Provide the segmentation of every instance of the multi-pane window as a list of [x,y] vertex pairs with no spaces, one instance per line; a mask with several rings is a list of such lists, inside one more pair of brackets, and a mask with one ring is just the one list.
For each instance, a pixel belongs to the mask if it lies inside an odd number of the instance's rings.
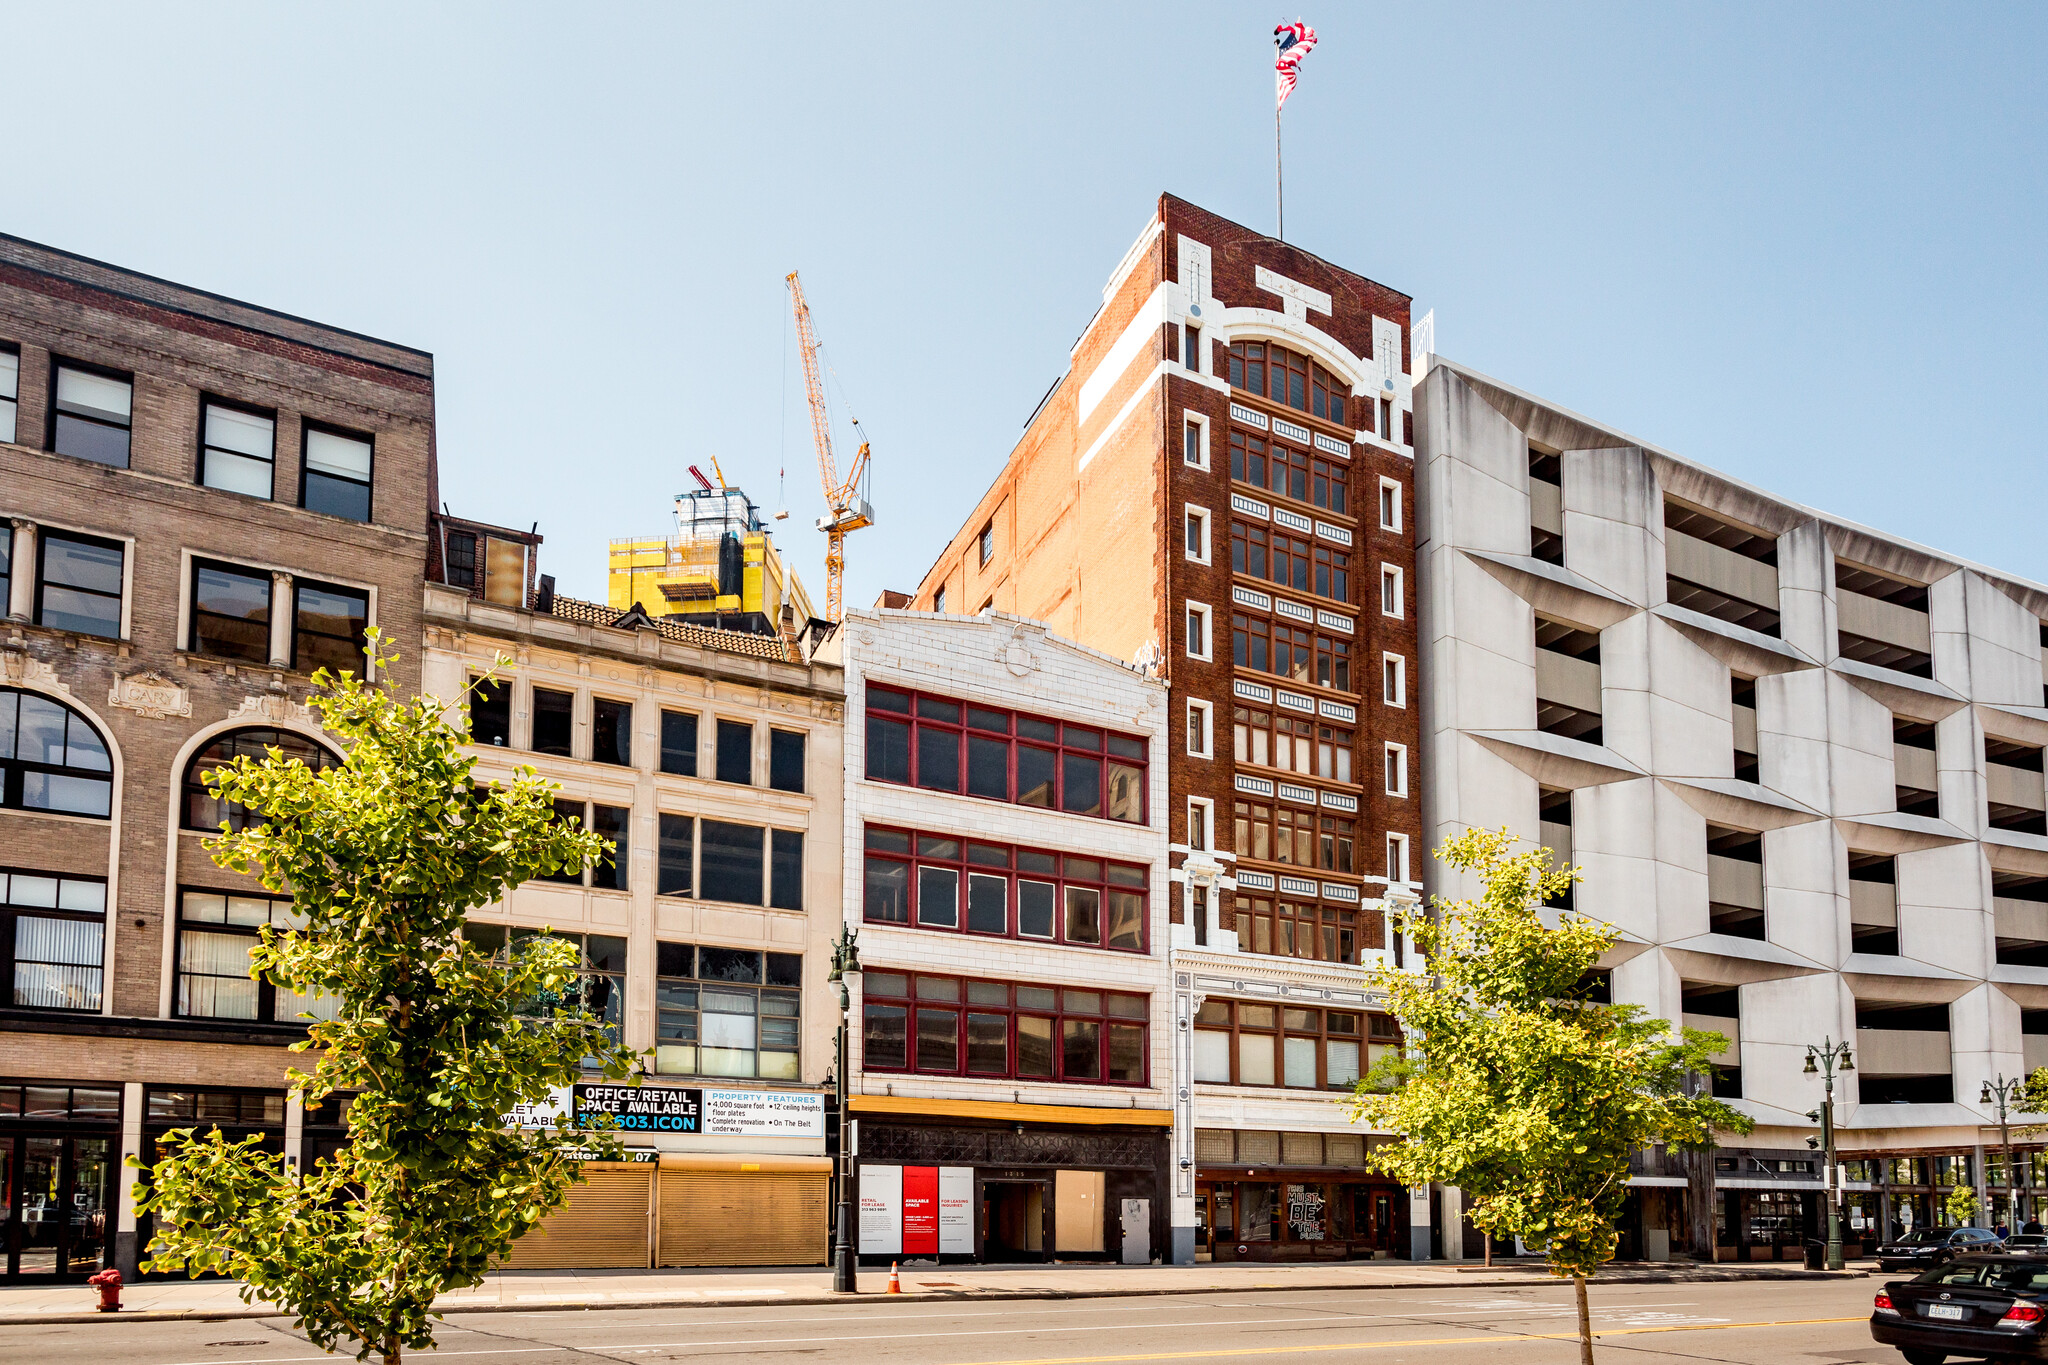
[[18,351],[0,349],[0,443],[14,443],[17,438],[19,363]]
[[[1234,899],[1238,944],[1240,951],[1356,965],[1358,958],[1358,911],[1356,905],[1245,894],[1241,890]],[[1306,814],[1299,819],[1304,827],[1312,825],[1315,817]]]
[[801,955],[663,942],[657,944],[657,1025],[656,1070],[665,1074],[800,1080],[800,999]]
[[60,361],[56,364],[50,448],[58,453],[121,468],[129,467],[132,411],[132,381],[128,377]]
[[804,910],[804,832],[662,813],[658,818],[657,894],[794,910]]
[[[1315,577],[1313,569],[1313,548],[1306,538],[1234,521],[1231,528],[1232,570],[1304,592],[1310,591]],[[1322,586],[1314,590],[1330,596],[1328,571],[1326,566],[1321,576]]]
[[1310,1089],[1350,1089],[1364,1072],[1400,1046],[1398,1027],[1388,1016],[1212,999],[1205,1001],[1196,1015],[1193,1054],[1197,1082]]
[[868,969],[863,975],[862,1068],[868,1071],[898,1071],[1096,1084],[1145,1085],[1147,1078],[1148,997],[1141,995]]
[[200,481],[204,486],[265,499],[273,497],[275,454],[275,416],[229,406],[210,398],[202,404],[202,435],[200,461]]
[[716,724],[715,776],[718,781],[743,785],[752,785],[753,728],[752,723],[720,720]]
[[592,756],[594,761],[625,766],[631,766],[632,703],[596,697],[593,701]]
[[1345,874],[1354,873],[1355,820],[1326,814],[1320,817],[1320,831],[1318,847],[1318,865],[1322,870]]
[[1147,869],[1140,866],[948,836],[871,826],[865,831],[863,914],[869,922],[1140,952],[1147,947]]
[[1316,506],[1340,514],[1348,514],[1348,473],[1345,465],[1316,458],[1313,464],[1312,500]]
[[572,754],[574,694],[535,686],[532,690],[532,748],[535,752],[566,757]]
[[451,530],[446,533],[444,557],[444,573],[447,584],[473,590],[477,581],[477,538],[475,533]]
[[1244,707],[1234,708],[1235,752],[1238,762],[1274,767],[1308,776],[1314,771],[1313,724],[1310,720]]
[[469,708],[469,731],[472,744],[508,747],[511,739],[511,689],[507,680],[473,677],[471,683],[471,698]]
[[697,714],[663,710],[661,718],[661,772],[670,774],[696,777],[698,762],[698,718]]
[[324,747],[295,732],[264,728],[234,730],[213,739],[187,766],[183,780],[183,828],[216,831],[225,823],[236,831],[262,819],[242,806],[208,794],[206,778],[210,772],[245,756],[262,763],[271,747],[279,749],[285,759],[298,761],[316,770],[337,766],[341,761]]
[[348,669],[362,675],[366,665],[368,614],[368,593],[358,590],[301,580],[296,583],[293,646],[293,666],[296,671],[310,673],[324,667],[337,673]]
[[623,1023],[627,961],[627,940],[623,938],[471,923],[465,927],[464,936],[488,953],[519,952],[532,941],[546,939],[565,940],[577,946],[578,960],[575,974],[558,990],[527,1001],[520,1012],[531,1016],[546,1017],[579,1010],[598,1017],[611,1044],[617,1046],[623,1043]]
[[1312,809],[1297,809],[1284,803],[1274,806],[1262,802],[1241,800],[1234,803],[1237,856],[1271,861],[1307,869],[1315,867],[1316,812]]
[[37,623],[48,627],[112,639],[120,638],[125,547],[119,542],[42,529],[37,539],[40,562],[35,609]]
[[977,537],[977,550],[979,565],[986,567],[993,558],[995,541],[992,521],[984,525]]
[[101,1008],[106,885],[102,879],[73,877],[41,872],[0,870],[0,967],[11,984],[9,1003],[20,1008],[95,1011]]
[[1350,641],[1312,634],[1307,628],[1244,613],[1233,613],[1233,660],[1239,666],[1304,683],[1312,682],[1341,691],[1351,691]]
[[775,790],[802,793],[805,789],[805,771],[806,737],[805,732],[770,729],[769,786]]
[[1232,386],[1344,426],[1349,385],[1306,357],[1273,343],[1237,342],[1230,347],[1230,382]]
[[307,919],[285,898],[183,889],[180,894],[177,934],[176,1012],[183,1017],[291,1022],[306,1014],[319,1019],[334,1019],[339,1002],[333,997],[294,994],[252,976],[250,955],[265,924],[281,930],[304,929]]
[[1233,428],[1230,433],[1231,477],[1272,493],[1306,503],[1311,501],[1313,458],[1304,451]]
[[203,561],[194,561],[189,648],[196,653],[262,665],[269,661],[273,578],[269,572]]
[[1314,566],[1313,591],[1318,595],[1348,604],[1351,600],[1349,585],[1349,554],[1326,546],[1317,545],[1314,554]]
[[1142,824],[1146,822],[1146,741],[1140,738],[930,695],[872,686],[867,691],[866,776],[870,779]]
[[[304,428],[304,462],[301,503],[309,510],[361,522],[370,520],[373,443],[369,438],[309,425]],[[462,587],[474,584],[475,536],[468,535],[468,578]],[[457,533],[450,533],[451,550]]]
[[1351,730],[1319,724],[1317,728],[1317,775],[1326,780],[1348,783],[1352,781],[1351,763],[1355,737]]
[[35,693],[0,687],[0,807],[104,818],[111,814],[111,757],[105,742],[85,717],[54,699]]
[[599,853],[593,861],[580,869],[565,869],[543,876],[539,879],[611,890],[628,890],[627,870],[630,860],[630,809],[571,799],[558,798],[553,802],[557,820],[574,824],[590,830],[616,846],[612,851]]

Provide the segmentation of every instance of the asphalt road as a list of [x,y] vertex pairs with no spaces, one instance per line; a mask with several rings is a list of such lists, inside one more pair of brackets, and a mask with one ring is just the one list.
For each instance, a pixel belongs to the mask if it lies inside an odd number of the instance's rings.
[[[592,1365],[598,1361],[859,1362],[863,1365],[1114,1365],[1119,1362],[1425,1362],[1429,1365],[1574,1365],[1578,1358],[1570,1287],[1548,1281],[1512,1288],[1227,1293],[1053,1301],[909,1301],[874,1298],[846,1305],[573,1311],[455,1315],[440,1330],[438,1351],[407,1354],[407,1360],[452,1365]],[[1594,1286],[1596,1359],[1617,1364],[1754,1362],[1758,1365],[1899,1365],[1896,1353],[1871,1342],[1865,1321],[1878,1280]],[[0,1361],[58,1365],[311,1365],[332,1360],[275,1319],[0,1327]]]

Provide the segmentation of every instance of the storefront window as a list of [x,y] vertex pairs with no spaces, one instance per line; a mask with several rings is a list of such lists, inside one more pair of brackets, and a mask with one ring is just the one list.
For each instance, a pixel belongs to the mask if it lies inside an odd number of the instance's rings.
[[656,1070],[670,1074],[799,1080],[801,955],[663,942],[658,944],[657,982],[658,1026]]
[[1923,1186],[1928,1184],[1927,1163],[1926,1158],[1894,1158],[1889,1161],[1888,1183],[1894,1186]]
[[1932,1159],[1934,1184],[1939,1186],[1972,1185],[1972,1157],[1964,1154],[1937,1156]]
[[863,1069],[1131,1085],[1145,1085],[1149,1003],[1144,995],[1065,989],[931,975],[870,971],[863,974]]
[[1287,1208],[1286,1213],[1289,1239],[1301,1241],[1325,1241],[1328,1237],[1327,1217],[1329,1209],[1326,1187],[1320,1184],[1290,1184],[1284,1187]]
[[1276,1184],[1256,1183],[1242,1183],[1237,1186],[1240,1207],[1238,1240],[1249,1243],[1278,1240],[1280,1215],[1279,1188]]

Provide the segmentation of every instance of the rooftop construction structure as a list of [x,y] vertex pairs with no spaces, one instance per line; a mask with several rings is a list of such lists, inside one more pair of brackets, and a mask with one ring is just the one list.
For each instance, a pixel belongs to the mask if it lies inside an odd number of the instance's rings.
[[792,569],[783,561],[762,521],[756,504],[739,488],[713,484],[691,467],[702,488],[676,495],[674,532],[669,535],[613,539],[610,544],[607,604],[622,612],[638,604],[655,618],[678,618],[723,629],[777,635],[796,630],[814,614],[809,597]]

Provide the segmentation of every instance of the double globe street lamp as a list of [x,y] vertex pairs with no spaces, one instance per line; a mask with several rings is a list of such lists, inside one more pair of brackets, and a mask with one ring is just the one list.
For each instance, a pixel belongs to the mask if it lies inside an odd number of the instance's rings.
[[1833,1100],[1836,1074],[1854,1071],[1853,1057],[1848,1043],[1825,1038],[1820,1046],[1807,1045],[1803,1073],[1824,1075],[1825,1099],[1820,1109],[1808,1113],[1807,1117],[1821,1123],[1824,1158],[1824,1190],[1827,1201],[1827,1228],[1826,1268],[1835,1272],[1844,1268],[1840,1220],[1841,1185],[1836,1160],[1833,1111]]
[[2008,1231],[2018,1231],[2022,1225],[2019,1215],[2019,1177],[2014,1165],[2009,1119],[2009,1112],[2019,1112],[2026,1083],[2024,1078],[2007,1079],[2001,1073],[1995,1081],[1987,1080],[1983,1084],[1979,1099],[1980,1105],[1996,1107],[2002,1142],[2008,1203]]
[[838,986],[840,1014],[837,1036],[837,1062],[835,1070],[838,1132],[838,1198],[835,1226],[833,1292],[857,1293],[855,1254],[849,1236],[852,1164],[848,1133],[848,1039],[850,996],[846,978],[861,972],[853,929],[846,927],[834,945],[834,953],[828,982]]

